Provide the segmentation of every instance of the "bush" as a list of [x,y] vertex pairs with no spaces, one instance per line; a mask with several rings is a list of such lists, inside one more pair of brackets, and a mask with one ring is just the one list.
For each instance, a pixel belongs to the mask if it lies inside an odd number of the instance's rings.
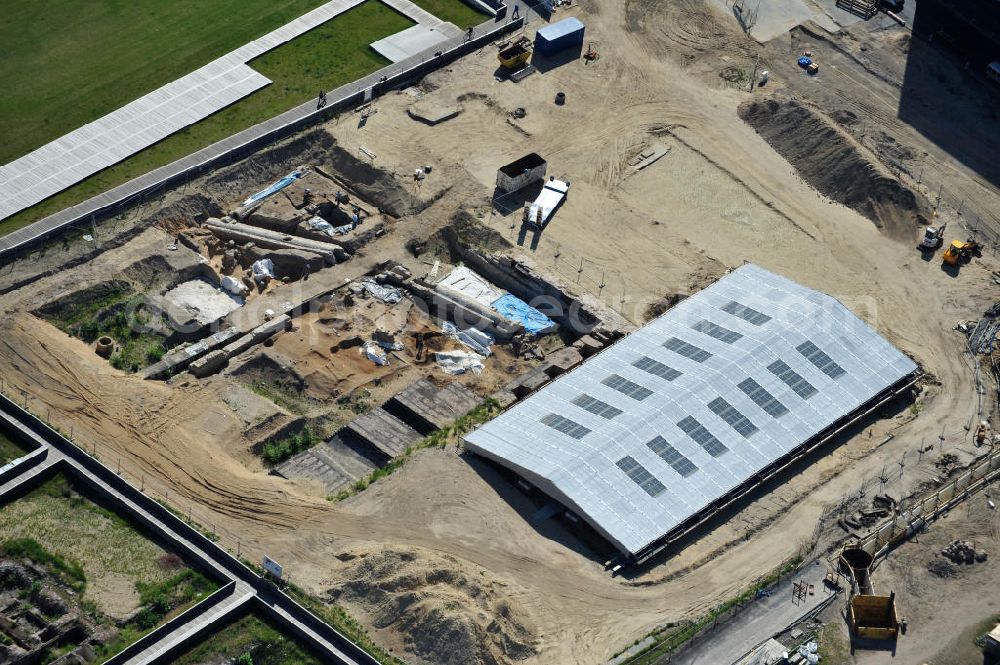
[[310,448],[320,441],[320,437],[309,427],[304,427],[300,433],[278,440],[265,443],[262,452],[264,459],[271,464],[277,464],[300,452]]

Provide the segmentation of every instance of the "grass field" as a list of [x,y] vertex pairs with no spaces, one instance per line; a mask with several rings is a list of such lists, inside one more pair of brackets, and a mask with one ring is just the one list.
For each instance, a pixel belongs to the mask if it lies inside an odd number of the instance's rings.
[[27,452],[0,433],[0,465],[23,456]]
[[[144,1],[120,3],[85,0],[60,0],[61,9],[42,12],[29,3],[14,4],[0,15],[0,84],[5,91],[0,101],[0,163],[6,163],[194,69],[322,4],[322,0],[218,0],[209,3]],[[249,63],[252,67],[272,80],[272,84],[237,103],[53,197],[0,222],[0,236],[102,192],[314,98],[320,89],[332,89],[390,64],[367,47],[372,42],[411,26],[413,22],[375,0],[368,1]],[[463,28],[487,18],[458,0],[417,0],[417,5]]]
[[486,15],[476,10],[461,0],[410,0],[416,5],[445,21],[453,23],[463,30],[471,26],[477,25],[487,19]]
[[115,514],[77,495],[65,476],[56,476],[20,499],[4,506],[0,512],[0,542],[30,537],[51,553],[82,565],[87,582],[84,598],[95,601],[101,610],[117,617],[139,606],[141,599],[134,584],[154,585],[166,581],[178,573],[160,564],[166,552]]
[[224,662],[251,663],[255,665],[318,665],[323,662],[290,638],[285,636],[270,624],[252,615],[248,615],[230,626],[218,632],[173,661],[175,665],[193,665],[209,662]]

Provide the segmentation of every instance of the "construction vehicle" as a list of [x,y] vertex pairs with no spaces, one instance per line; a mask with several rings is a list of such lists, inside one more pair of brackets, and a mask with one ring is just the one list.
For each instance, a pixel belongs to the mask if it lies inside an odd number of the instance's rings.
[[942,256],[944,263],[951,265],[963,264],[969,262],[974,254],[977,254],[980,250],[979,243],[972,239],[968,239],[965,241],[957,240],[953,240]]
[[947,222],[939,227],[929,226],[925,230],[925,234],[917,248],[923,251],[933,251],[942,246],[944,233],[946,229]]
[[498,54],[498,58],[502,66],[510,70],[515,70],[519,69],[528,62],[532,54],[532,41],[524,36],[511,44],[503,45]]

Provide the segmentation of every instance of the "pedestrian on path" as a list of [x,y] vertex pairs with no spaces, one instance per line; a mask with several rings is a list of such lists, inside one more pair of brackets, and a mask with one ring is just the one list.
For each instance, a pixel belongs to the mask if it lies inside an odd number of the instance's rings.
[[512,20],[516,20],[521,17],[520,16],[520,8],[518,4],[515,4],[513,9],[512,16]]

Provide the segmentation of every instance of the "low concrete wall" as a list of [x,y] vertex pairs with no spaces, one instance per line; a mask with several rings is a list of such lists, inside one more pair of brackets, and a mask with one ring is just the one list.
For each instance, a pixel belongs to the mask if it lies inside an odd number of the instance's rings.
[[[180,627],[191,622],[222,601],[232,596],[236,588],[236,582],[230,581],[215,592],[197,604],[162,625],[130,645],[116,655],[106,661],[103,665],[122,665],[139,653],[158,642]],[[205,628],[193,633],[175,648],[162,653],[155,662],[162,662],[184,649],[190,648],[202,638],[207,629],[218,629],[214,624],[206,624]]]
[[0,485],[1,485],[39,464],[47,458],[48,450],[44,448],[39,448],[0,467]]

